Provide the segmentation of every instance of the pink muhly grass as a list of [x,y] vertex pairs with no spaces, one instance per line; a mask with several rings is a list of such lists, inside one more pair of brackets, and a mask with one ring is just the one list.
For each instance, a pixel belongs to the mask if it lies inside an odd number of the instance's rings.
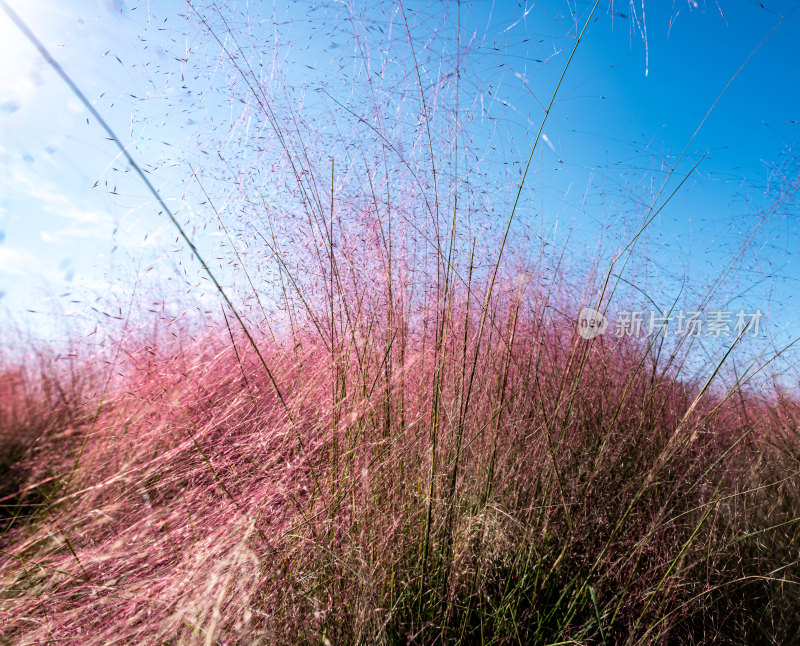
[[[48,455],[47,466],[61,485],[45,491],[34,517],[6,527],[0,569],[4,590],[4,637],[18,643],[65,641],[78,644],[182,642],[379,642],[472,639],[482,632],[502,642],[520,631],[530,639],[602,632],[617,639],[685,634],[688,640],[705,621],[732,623],[756,637],[761,629],[730,599],[714,597],[714,590],[754,584],[758,603],[781,604],[781,592],[753,578],[752,569],[775,560],[792,543],[777,542],[775,553],[750,552],[748,534],[789,515],[796,476],[778,477],[798,407],[787,400],[771,406],[750,396],[714,410],[710,398],[685,418],[697,391],[651,372],[633,355],[593,345],[589,370],[577,377],[574,358],[586,348],[524,313],[518,316],[514,345],[504,351],[501,332],[480,355],[468,411],[458,419],[464,389],[456,331],[450,360],[440,367],[413,349],[388,388],[373,386],[383,373],[380,357],[353,351],[341,378],[332,425],[330,354],[310,343],[283,356],[279,375],[293,423],[252,355],[237,354],[223,333],[159,352],[126,350],[124,375],[108,391],[96,415],[79,418],[75,436],[55,440],[62,450]],[[442,414],[430,502],[430,424],[428,391],[435,371],[442,372]],[[400,380],[404,385],[404,427],[396,415]],[[420,569],[425,537],[429,542],[425,568]],[[708,614],[712,600],[722,614]],[[672,435],[681,422],[680,443]]]
[[[458,72],[427,82],[415,24],[400,4],[394,15],[410,65],[396,80],[387,64],[381,93],[417,101],[406,128],[357,118],[354,136],[327,149],[328,124],[281,105],[275,88],[263,86],[242,48],[248,44],[219,10],[191,11],[197,27],[217,43],[228,81],[266,130],[257,161],[270,162],[263,150],[278,150],[273,184],[287,183],[279,213],[238,173],[230,190],[245,192],[241,213],[220,213],[202,169],[191,174],[238,265],[238,289],[230,289],[149,180],[145,180],[221,301],[224,310],[149,339],[132,315],[110,345],[94,353],[79,347],[66,370],[42,353],[38,372],[10,367],[0,377],[0,433],[10,485],[2,490],[0,640],[11,643],[137,644],[364,643],[700,643],[723,639],[759,643],[790,642],[800,628],[792,588],[798,581],[797,401],[758,395],[740,382],[727,390],[683,376],[691,342],[579,337],[574,324],[581,303],[609,310],[616,288],[615,265],[573,279],[544,241],[537,250],[516,212],[539,138],[562,81],[548,91],[549,105],[511,186],[507,211],[496,217],[492,186],[470,194],[459,170]],[[364,92],[369,114],[382,114],[377,92]],[[124,154],[129,150],[95,110],[93,115]],[[664,206],[660,191],[647,207],[645,223]],[[260,293],[260,265],[268,277],[269,300]],[[453,102],[456,126],[441,116]],[[569,41],[574,55],[584,32]]]

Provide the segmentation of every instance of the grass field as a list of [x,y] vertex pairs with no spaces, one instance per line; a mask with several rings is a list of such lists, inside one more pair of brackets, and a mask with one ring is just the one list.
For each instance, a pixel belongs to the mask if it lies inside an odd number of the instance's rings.
[[168,348],[125,350],[125,369],[105,388],[80,361],[64,376],[50,363],[26,375],[7,371],[2,377],[3,495],[3,639],[10,643],[742,643],[790,643],[797,635],[798,404],[789,400],[769,402],[752,395],[711,395],[663,374],[640,347],[602,349],[541,321],[535,312],[513,306],[492,318],[491,330],[477,348],[463,345],[465,318],[449,320],[436,353],[424,351],[408,329],[402,367],[395,364],[387,380],[384,329],[336,352],[312,343],[266,356],[283,391],[279,396],[260,363],[219,335]]
[[[131,311],[103,343],[76,339],[68,352],[33,342],[5,355],[0,374],[0,644],[791,644],[800,640],[800,401],[790,393],[758,387],[780,349],[732,373],[727,368],[744,335],[726,339],[719,358],[710,363],[691,337],[581,336],[575,322],[584,305],[613,314],[623,270],[647,229],[694,169],[671,169],[612,258],[598,257],[588,273],[567,267],[569,252],[527,239],[523,209],[528,174],[546,121],[593,14],[585,11],[543,105],[546,109],[509,181],[507,209],[488,215],[481,204],[494,189],[463,169],[461,125],[448,125],[447,108],[459,116],[460,75],[441,72],[431,86],[421,43],[400,4],[392,25],[410,45],[400,77],[388,71],[359,95],[368,104],[395,89],[404,102],[394,122],[362,118],[334,145],[275,87],[261,85],[238,29],[210,10],[192,16],[229,70],[228,81],[264,123],[263,149],[272,145],[287,186],[277,207],[242,168],[230,184],[245,194],[236,218],[216,208],[219,181],[193,167],[189,182],[200,189],[226,247],[226,269],[214,265],[181,213],[174,213],[112,128],[100,123],[147,184],[161,217],[167,219],[217,299],[202,314],[182,316]],[[354,114],[350,107],[320,126],[328,134]]]

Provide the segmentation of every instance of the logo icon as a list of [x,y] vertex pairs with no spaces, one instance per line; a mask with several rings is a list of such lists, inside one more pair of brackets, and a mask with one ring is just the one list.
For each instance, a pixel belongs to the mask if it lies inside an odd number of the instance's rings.
[[584,308],[579,312],[578,323],[578,332],[581,337],[588,340],[593,339],[605,332],[608,327],[608,321],[603,314],[592,308]]

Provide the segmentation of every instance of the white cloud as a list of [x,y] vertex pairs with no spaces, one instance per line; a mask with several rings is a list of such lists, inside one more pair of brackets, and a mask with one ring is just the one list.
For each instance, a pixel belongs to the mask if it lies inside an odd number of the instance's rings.
[[69,239],[110,239],[113,229],[113,219],[109,213],[98,209],[82,208],[66,196],[53,184],[42,179],[26,168],[18,166],[12,170],[12,182],[30,197],[39,201],[44,211],[67,221],[66,226],[57,228],[52,231],[40,231],[40,237],[45,243],[57,244]]
[[28,277],[32,273],[41,271],[40,263],[37,258],[32,254],[26,250],[13,248],[2,246],[0,249],[0,273],[3,273],[14,276],[23,276]]
[[74,97],[70,97],[67,102],[67,106],[70,111],[78,114],[84,111],[84,106],[78,99]]

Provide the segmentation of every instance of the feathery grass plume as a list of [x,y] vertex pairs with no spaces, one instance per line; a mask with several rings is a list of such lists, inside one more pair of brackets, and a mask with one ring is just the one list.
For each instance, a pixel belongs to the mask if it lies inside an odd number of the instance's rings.
[[[190,228],[150,182],[153,194],[214,285],[221,303],[197,320],[157,329],[158,313],[131,312],[106,348],[72,357],[64,370],[42,350],[37,371],[13,362],[0,374],[0,466],[7,482],[0,491],[0,638],[4,643],[145,644],[530,644],[792,643],[800,630],[796,599],[800,505],[796,398],[765,395],[748,386],[780,352],[752,361],[729,389],[716,385],[745,337],[728,338],[717,362],[699,375],[691,371],[695,348],[689,337],[670,344],[657,335],[584,338],[575,324],[585,306],[612,317],[626,282],[622,274],[643,233],[700,162],[671,168],[616,255],[583,262],[533,215],[529,192],[547,117],[558,108],[558,92],[603,6],[583,8],[558,43],[566,44],[539,115],[517,157],[495,174],[479,162],[501,143],[486,133],[498,125],[464,89],[487,69],[470,61],[481,35],[468,31],[460,2],[450,12],[412,3],[323,3],[295,22],[291,8],[272,18],[274,41],[259,40],[263,10],[191,1],[181,26],[194,36],[179,74],[194,72],[210,104],[223,96],[233,117],[186,155],[186,196],[226,243],[224,263],[195,246]],[[335,38],[340,63],[292,82],[299,65],[314,66],[291,53],[302,42],[317,54],[324,37]],[[125,151],[126,143],[106,125],[106,133]]]

